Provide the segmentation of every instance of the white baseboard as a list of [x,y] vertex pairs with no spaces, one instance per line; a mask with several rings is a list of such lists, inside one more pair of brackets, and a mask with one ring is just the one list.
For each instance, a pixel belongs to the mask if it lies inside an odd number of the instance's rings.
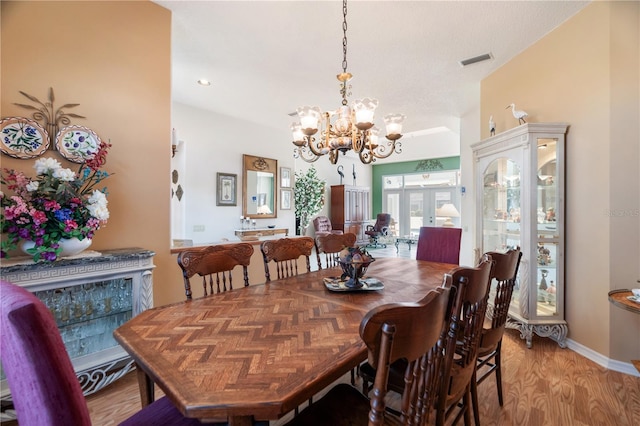
[[568,348],[572,350],[607,369],[638,377],[640,377],[640,372],[630,363],[610,359],[599,353],[585,346],[570,339],[566,339],[566,343]]

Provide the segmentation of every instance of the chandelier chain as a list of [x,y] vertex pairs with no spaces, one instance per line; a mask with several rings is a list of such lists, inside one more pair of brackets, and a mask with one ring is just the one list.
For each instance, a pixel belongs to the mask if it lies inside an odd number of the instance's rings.
[[347,0],[343,0],[343,23],[342,27],[343,31],[343,38],[342,42],[343,46],[343,60],[342,64],[343,68],[343,72],[346,73],[347,71],[347,38],[346,34],[347,28],[347,23],[346,19],[347,13]]
[[[342,99],[342,107],[334,111],[321,112],[320,108],[307,106],[298,108],[298,115],[301,121],[290,126],[294,137],[294,158],[300,158],[309,163],[315,162],[320,156],[328,155],[330,162],[336,165],[340,151],[345,154],[349,151],[355,152],[363,164],[369,164],[379,159],[388,158],[393,152],[401,154],[401,143],[397,141],[402,137],[402,126],[405,116],[401,114],[391,114],[385,117],[385,121],[387,133],[385,137],[389,141],[384,144],[378,142],[378,129],[374,127],[374,111],[378,104],[376,99],[365,98],[361,100],[356,100],[353,107],[349,107],[347,97],[351,95],[351,86],[349,82],[353,76],[347,70],[347,0],[343,0],[343,21],[342,26],[343,34],[342,45],[343,49],[342,72],[336,76],[340,83],[340,92]],[[320,130],[318,140],[313,136]],[[324,116],[324,126],[321,120]]]

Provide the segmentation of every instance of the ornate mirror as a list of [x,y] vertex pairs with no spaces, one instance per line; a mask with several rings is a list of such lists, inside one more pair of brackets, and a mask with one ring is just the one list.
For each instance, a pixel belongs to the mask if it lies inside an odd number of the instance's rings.
[[243,155],[243,213],[244,217],[253,218],[273,218],[277,217],[277,200],[276,183],[278,178],[277,173],[277,160],[248,155]]

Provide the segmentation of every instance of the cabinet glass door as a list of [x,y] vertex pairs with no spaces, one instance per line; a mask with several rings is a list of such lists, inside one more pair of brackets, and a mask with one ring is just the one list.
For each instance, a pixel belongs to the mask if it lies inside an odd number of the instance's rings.
[[[483,252],[491,251],[504,252],[511,248],[522,246],[521,235],[521,211],[522,205],[520,184],[521,180],[521,170],[517,163],[508,157],[500,157],[490,162],[484,174],[482,227],[483,233]],[[519,280],[513,291],[510,311],[528,318],[528,298],[527,289],[522,287]]]
[[503,252],[509,249],[520,245],[521,226],[520,219],[521,200],[520,185],[521,174],[519,166],[512,160],[505,157],[494,159],[487,167],[484,176],[482,224],[483,234],[483,251],[498,251]]
[[537,139],[537,153],[538,161],[536,190],[537,194],[536,206],[537,236],[537,253],[536,257],[537,281],[537,307],[536,312],[539,317],[548,317],[558,315],[557,291],[558,275],[558,256],[559,232],[557,224],[558,190],[557,139]]

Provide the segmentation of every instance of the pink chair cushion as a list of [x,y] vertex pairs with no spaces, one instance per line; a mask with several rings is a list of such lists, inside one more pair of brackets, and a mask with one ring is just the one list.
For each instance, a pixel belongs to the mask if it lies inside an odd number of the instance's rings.
[[461,236],[461,228],[433,227],[421,227],[417,247],[416,260],[423,260],[454,264],[459,264],[459,259]]
[[28,291],[5,281],[0,281],[1,309],[0,325],[2,349],[0,354],[4,371],[6,375],[20,426],[72,425],[76,426],[91,425],[89,413],[82,391],[54,319],[50,312],[40,300]]

